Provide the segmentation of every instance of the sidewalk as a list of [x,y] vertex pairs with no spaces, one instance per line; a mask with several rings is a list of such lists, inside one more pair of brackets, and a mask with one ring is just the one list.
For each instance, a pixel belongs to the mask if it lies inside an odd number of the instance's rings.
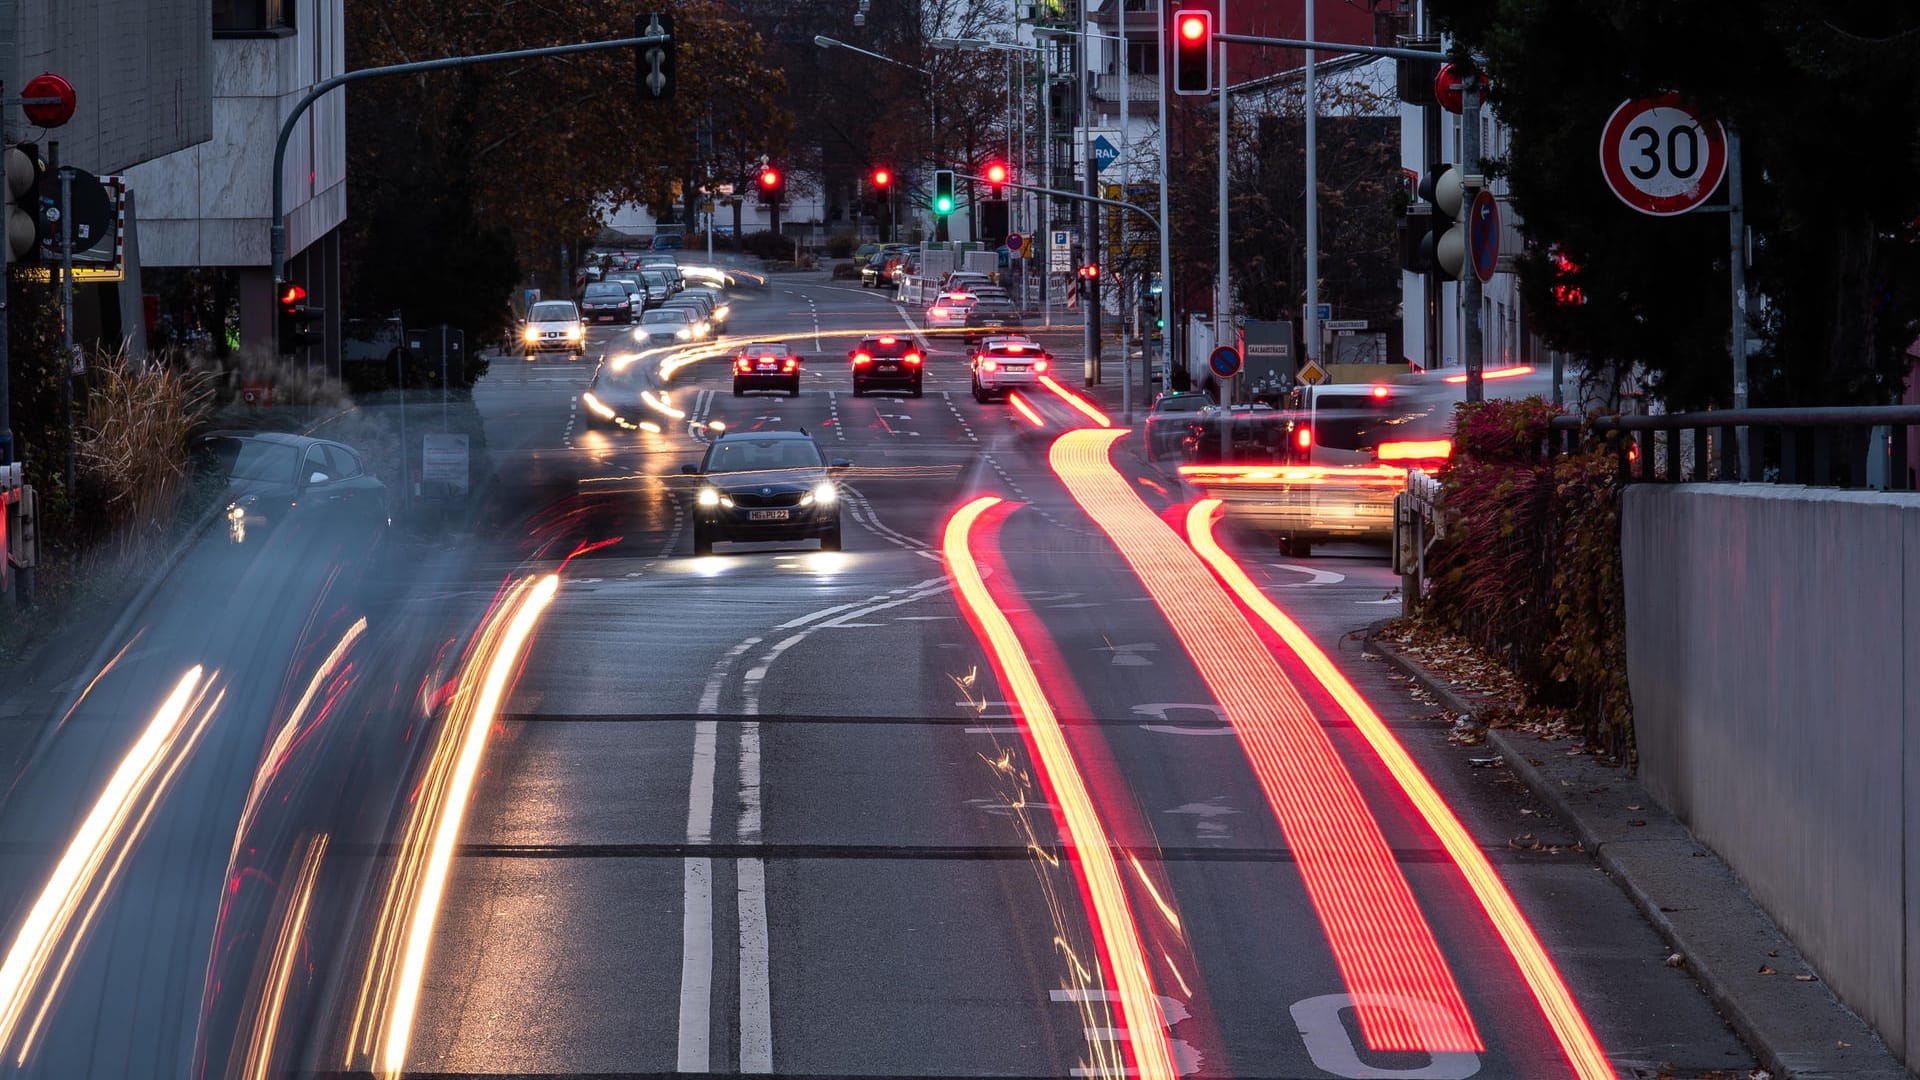
[[[1874,1031],[1836,999],[1774,921],[1760,908],[1721,859],[1696,841],[1683,824],[1660,807],[1633,776],[1567,743],[1497,728],[1486,729],[1487,747],[1576,834],[1580,843],[1618,883],[1672,949],[1669,966],[1684,966],[1775,1079],[1905,1080],[1909,1076]],[[1422,686],[1451,715],[1472,717],[1481,711],[1459,687],[1425,669],[1414,655],[1368,632],[1366,648]]]

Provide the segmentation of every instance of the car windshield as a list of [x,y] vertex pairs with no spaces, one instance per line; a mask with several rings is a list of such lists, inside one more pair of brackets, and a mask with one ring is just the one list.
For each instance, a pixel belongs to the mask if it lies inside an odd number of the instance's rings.
[[576,320],[579,316],[576,307],[570,302],[543,302],[534,304],[530,311],[529,320],[535,322],[555,322]]
[[719,473],[823,467],[826,463],[818,446],[811,439],[743,439],[729,438],[716,443],[708,451],[704,467],[706,473]]
[[265,440],[237,438],[210,439],[205,447],[219,472],[234,479],[286,483],[293,480],[299,452],[295,447]]
[[644,313],[641,320],[643,324],[668,324],[673,323],[686,324],[692,321],[693,313],[683,308],[657,308]]
[[1167,413],[1197,412],[1209,406],[1212,401],[1203,395],[1183,395],[1165,396],[1154,404],[1153,411]]
[[595,283],[587,286],[583,295],[588,299],[603,297],[614,299],[624,299],[628,294],[624,285],[613,283]]

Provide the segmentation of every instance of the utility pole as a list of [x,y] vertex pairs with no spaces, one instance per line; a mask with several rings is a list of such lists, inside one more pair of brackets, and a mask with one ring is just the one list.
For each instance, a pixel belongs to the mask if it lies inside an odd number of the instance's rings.
[[[1214,309],[1214,347],[1218,348],[1228,340],[1230,325],[1229,236],[1229,152],[1228,147],[1229,103],[1226,42],[1219,42],[1215,76],[1218,88],[1217,143],[1217,276]],[[1235,384],[1231,378],[1220,379],[1220,404],[1224,410],[1232,404]],[[1227,0],[1219,0],[1219,19],[1222,31],[1227,27]],[[1227,457],[1230,423],[1223,423],[1223,462]]]
[[[1087,8],[1084,2],[1078,4],[1079,34],[1075,48],[1079,99],[1078,108],[1082,165],[1083,193],[1090,199],[1099,197],[1089,103],[1090,64]],[[1100,341],[1101,327],[1100,282],[1097,274],[1088,279],[1084,290],[1086,303],[1083,337],[1085,344],[1083,375],[1085,386],[1100,383]],[[1099,212],[1096,204],[1085,203],[1080,216],[1083,226],[1083,248],[1089,263],[1097,267],[1099,263]]]
[[[1304,91],[1305,213],[1304,237],[1305,245],[1305,287],[1306,309],[1303,319],[1305,353],[1309,360],[1320,360],[1322,335],[1318,316],[1320,299],[1317,176],[1317,110],[1316,51],[1308,48],[1305,52]],[[1305,0],[1305,37],[1313,41],[1315,34],[1315,0]]]
[[[1130,108],[1130,46],[1126,35],[1125,0],[1117,5],[1119,49],[1120,142],[1119,153],[1122,199],[1131,202],[1131,166],[1129,158]],[[1130,275],[1123,271],[1117,275],[1120,302],[1118,308],[1122,357],[1122,419],[1130,425],[1132,421],[1132,371],[1130,330],[1131,326],[1130,313],[1135,299],[1131,287]],[[1128,224],[1124,217],[1119,217],[1118,239],[1120,246],[1118,252],[1108,255],[1119,269],[1132,252],[1127,241]]]
[[[0,466],[13,464],[13,435],[10,422],[9,286],[11,254],[9,244],[0,241]],[[18,0],[0,0],[0,97],[18,84],[16,73],[18,50],[16,35],[18,16]],[[12,143],[0,122],[0,149]],[[0,559],[6,554],[0,550]]]
[[[1480,316],[1483,300],[1482,284],[1469,259],[1460,278],[1463,357],[1466,371],[1465,401],[1475,404],[1484,400],[1483,366],[1483,336]],[[1484,182],[1480,154],[1480,90],[1478,72],[1471,72],[1463,78],[1460,132],[1461,146],[1460,156],[1464,188],[1462,213],[1466,213]]]
[[[1743,188],[1740,137],[1737,130],[1729,129],[1727,134],[1729,211],[1729,245],[1732,300],[1730,343],[1733,369],[1733,408],[1746,409],[1749,403],[1747,342],[1748,307],[1745,268],[1746,255]],[[1750,451],[1746,428],[1737,432],[1740,480],[1750,478]]]
[[[1170,195],[1168,190],[1171,173],[1168,128],[1168,98],[1171,92],[1170,69],[1166,38],[1168,16],[1163,2],[1157,28],[1158,69],[1157,118],[1159,133],[1159,206],[1158,229],[1161,284],[1158,309],[1163,326],[1160,348],[1166,359],[1168,388],[1173,386],[1174,341],[1175,331],[1170,316],[1170,298],[1173,291],[1170,269]],[[1148,368],[1147,385],[1151,385],[1151,360],[1144,365]]]

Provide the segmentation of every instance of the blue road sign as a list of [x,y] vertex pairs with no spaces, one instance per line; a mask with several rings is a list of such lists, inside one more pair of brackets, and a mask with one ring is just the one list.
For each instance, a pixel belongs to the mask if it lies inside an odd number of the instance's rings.
[[1119,157],[1119,149],[1104,136],[1096,136],[1092,144],[1094,157],[1097,171],[1103,171]]
[[1482,188],[1475,197],[1469,215],[1469,245],[1471,259],[1476,276],[1483,283],[1490,282],[1495,273],[1499,251],[1500,224],[1496,198],[1491,191]]
[[1241,355],[1235,347],[1223,345],[1215,348],[1209,356],[1209,366],[1213,373],[1220,378],[1230,378],[1239,373],[1242,363]]

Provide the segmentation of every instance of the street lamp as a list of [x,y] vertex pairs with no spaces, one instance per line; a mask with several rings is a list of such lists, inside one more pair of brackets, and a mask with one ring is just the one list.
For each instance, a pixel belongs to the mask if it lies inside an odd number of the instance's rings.
[[813,38],[815,45],[823,49],[841,48],[912,70],[931,79],[932,73],[928,70],[885,55],[858,47],[824,35],[817,35]]

